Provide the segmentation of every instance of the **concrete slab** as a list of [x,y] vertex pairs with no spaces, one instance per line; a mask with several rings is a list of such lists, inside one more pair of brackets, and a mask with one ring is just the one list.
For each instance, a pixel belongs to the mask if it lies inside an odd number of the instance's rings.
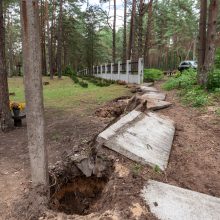
[[103,132],[99,135],[97,140],[103,144],[107,147],[125,156],[134,161],[149,165],[153,167],[157,165],[163,171],[167,166],[175,130],[174,122],[166,118],[163,118],[154,113],[145,114],[134,110],[125,116],[125,119],[123,118],[108,128]]
[[147,106],[147,110],[151,110],[153,111],[163,109],[168,107],[172,105],[170,102],[163,101],[159,100],[155,100],[149,99],[147,101],[146,108]]
[[151,180],[150,179],[142,191],[141,195],[149,206],[151,211],[155,216],[161,220],[220,220],[220,198],[213,197],[208,195],[181,188],[163,183]]
[[140,89],[144,92],[158,92],[158,90],[156,88],[147,86],[140,86]]
[[154,92],[149,92],[142,95],[143,100],[144,99],[149,99],[147,98],[158,100],[164,101],[166,99],[166,95],[164,93]]
[[153,82],[150,82],[141,84],[143,86],[148,86],[146,87],[150,86],[153,86],[155,84]]

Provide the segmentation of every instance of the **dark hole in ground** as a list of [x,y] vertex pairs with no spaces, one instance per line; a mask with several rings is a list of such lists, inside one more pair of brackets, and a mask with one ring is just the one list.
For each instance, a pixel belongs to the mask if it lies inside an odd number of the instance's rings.
[[71,181],[64,185],[59,191],[54,194],[51,204],[51,208],[57,211],[66,213],[67,214],[71,214],[86,215],[91,213],[93,211],[90,211],[92,206],[96,203],[101,196],[103,190],[108,180],[107,178],[98,178],[95,176],[88,177],[82,176],[78,176]]

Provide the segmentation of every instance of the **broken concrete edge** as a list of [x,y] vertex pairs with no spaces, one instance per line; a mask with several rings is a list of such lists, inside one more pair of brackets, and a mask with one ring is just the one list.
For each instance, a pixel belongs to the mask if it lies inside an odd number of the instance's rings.
[[129,113],[122,117],[115,123],[112,125],[107,129],[100,133],[97,138],[97,142],[100,144],[102,144],[107,140],[113,136],[115,135],[115,133],[125,125],[129,123],[130,123],[142,113],[138,111],[136,111],[135,110],[130,112]]
[[171,185],[165,183],[152,180],[148,180],[147,182],[141,191],[140,195],[146,202],[149,207],[151,212],[158,218],[162,220],[168,220],[166,219],[175,220],[181,220],[183,219],[188,220],[195,219],[193,220],[210,219],[220,219],[219,211],[220,209],[220,198],[215,197],[201,193]]

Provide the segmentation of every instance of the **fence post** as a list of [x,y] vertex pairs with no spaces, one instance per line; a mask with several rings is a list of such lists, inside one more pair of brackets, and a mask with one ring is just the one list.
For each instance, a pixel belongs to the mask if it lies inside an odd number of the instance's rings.
[[100,75],[101,73],[100,77],[103,78],[102,75],[102,65],[100,65]]
[[120,61],[118,61],[118,80],[120,80]]
[[105,64],[105,79],[107,79],[107,64]]
[[126,73],[127,83],[129,83],[129,79],[130,67],[130,62],[132,61],[128,60],[126,62]]
[[144,63],[143,58],[139,58],[138,63],[138,77],[139,75],[138,80],[138,84],[139,84],[143,83],[144,69]]

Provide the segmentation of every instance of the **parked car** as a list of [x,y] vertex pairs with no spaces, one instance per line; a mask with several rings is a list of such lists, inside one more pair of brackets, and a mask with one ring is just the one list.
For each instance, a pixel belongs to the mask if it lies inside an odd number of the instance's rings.
[[188,60],[186,61],[182,61],[179,66],[178,69],[181,73],[184,69],[185,70],[190,68],[194,69],[197,69],[198,66],[197,61],[192,61]]

